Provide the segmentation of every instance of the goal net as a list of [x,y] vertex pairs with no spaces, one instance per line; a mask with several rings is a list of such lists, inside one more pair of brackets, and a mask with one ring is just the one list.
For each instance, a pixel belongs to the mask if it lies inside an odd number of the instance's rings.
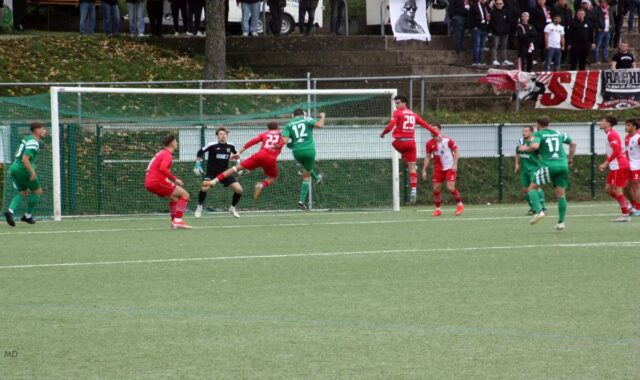
[[[8,174],[8,167],[22,137],[29,133],[29,124],[34,121],[45,121],[50,132],[37,160],[39,177],[46,194],[35,213],[40,216],[49,215],[58,220],[64,215],[114,215],[160,213],[167,212],[167,202],[147,192],[144,187],[145,169],[156,152],[160,150],[163,137],[172,134],[178,137],[179,149],[174,155],[173,172],[184,181],[184,186],[192,197],[189,206],[190,212],[195,209],[202,178],[192,172],[198,150],[208,143],[216,141],[215,130],[222,126],[229,130],[228,140],[239,148],[251,138],[265,131],[268,122],[275,121],[281,126],[289,120],[294,109],[301,108],[311,116],[326,113],[325,128],[314,130],[316,149],[316,166],[325,176],[322,184],[312,184],[309,202],[311,209],[399,209],[398,161],[389,141],[377,137],[391,116],[395,90],[231,90],[52,87],[49,96],[39,96],[23,99],[4,113],[15,113],[16,117],[0,126],[3,145],[0,150],[5,166],[4,203],[13,195]],[[279,177],[275,184],[264,190],[257,201],[251,195],[255,183],[265,178],[261,169],[237,177],[246,192],[237,207],[241,210],[288,210],[296,208],[300,189],[302,167],[294,160],[290,149],[284,148],[278,160]],[[231,189],[218,186],[208,192],[204,211],[219,211],[229,207],[232,195]],[[244,160],[258,150],[260,146],[255,146],[242,155]],[[30,117],[17,118],[27,109]]]

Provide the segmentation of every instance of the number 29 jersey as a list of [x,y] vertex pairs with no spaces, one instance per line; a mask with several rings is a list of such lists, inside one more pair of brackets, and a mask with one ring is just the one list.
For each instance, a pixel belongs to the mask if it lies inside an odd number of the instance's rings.
[[392,137],[396,139],[415,139],[415,125],[418,124],[430,130],[430,132],[433,128],[417,114],[407,108],[402,109],[396,109],[393,114],[392,119],[395,120],[395,126],[392,133]]

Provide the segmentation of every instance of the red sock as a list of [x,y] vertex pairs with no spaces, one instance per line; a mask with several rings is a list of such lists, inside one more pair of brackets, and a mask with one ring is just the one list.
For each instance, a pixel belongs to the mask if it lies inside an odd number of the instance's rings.
[[437,191],[438,192],[434,191],[433,194],[435,206],[436,208],[440,208],[441,206],[441,192]]
[[188,199],[182,198],[177,202],[177,204],[175,208],[175,218],[181,219],[183,215],[188,203]]
[[219,182],[221,182],[226,178],[224,174],[224,172],[220,174],[215,178],[217,178]]
[[455,190],[451,192],[455,200],[458,204],[462,202],[462,200],[459,192],[458,189],[455,189]]
[[271,184],[265,180],[261,183],[263,189],[268,187]]
[[640,211],[640,202],[636,202],[634,208],[638,211]]
[[417,187],[418,178],[417,173],[409,173],[410,179],[410,185],[413,192]]
[[623,194],[620,195],[616,195],[615,198],[619,205],[621,210],[622,214],[627,215],[628,215],[629,211],[628,210],[628,204]]
[[176,212],[176,207],[178,202],[172,201],[169,202],[170,215],[172,220],[175,218]]

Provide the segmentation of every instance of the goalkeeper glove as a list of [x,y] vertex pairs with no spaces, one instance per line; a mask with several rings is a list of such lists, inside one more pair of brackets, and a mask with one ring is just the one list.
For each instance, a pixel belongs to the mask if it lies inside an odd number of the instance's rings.
[[196,174],[194,175],[200,176],[204,174],[204,170],[200,161],[196,161],[193,171]]

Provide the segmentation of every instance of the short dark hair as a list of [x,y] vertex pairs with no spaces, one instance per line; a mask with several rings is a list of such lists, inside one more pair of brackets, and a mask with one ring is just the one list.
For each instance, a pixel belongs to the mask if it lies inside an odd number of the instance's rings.
[[439,130],[443,129],[442,128],[440,123],[434,122],[436,123],[431,123],[431,125]]
[[536,120],[536,123],[545,127],[546,127],[549,125],[550,121],[548,117],[544,116],[542,116]]
[[534,130],[534,126],[532,125],[525,125],[526,126],[524,128],[528,129],[533,132]]
[[395,102],[396,101],[400,101],[406,104],[408,104],[408,98],[402,95],[398,95],[393,98]]
[[605,120],[612,126],[613,126],[617,125],[618,121],[618,120],[616,117],[609,115],[602,118]]
[[176,136],[174,135],[168,135],[162,140],[163,146],[167,147],[168,146],[175,140],[176,140]]
[[267,128],[270,130],[273,130],[278,129],[278,124],[275,122],[270,122],[267,124]]
[[305,112],[301,108],[297,108],[293,111],[293,115],[296,116],[303,116]]
[[637,119],[639,118],[630,118],[625,121],[626,124],[630,124],[634,126],[634,128],[639,129],[640,129],[640,120]]
[[216,129],[215,133],[216,137],[220,131],[223,131],[228,134],[229,130],[227,128],[223,127],[220,127]]
[[30,131],[32,132],[37,129],[45,128],[45,125],[43,123],[39,123],[35,122],[30,125]]

